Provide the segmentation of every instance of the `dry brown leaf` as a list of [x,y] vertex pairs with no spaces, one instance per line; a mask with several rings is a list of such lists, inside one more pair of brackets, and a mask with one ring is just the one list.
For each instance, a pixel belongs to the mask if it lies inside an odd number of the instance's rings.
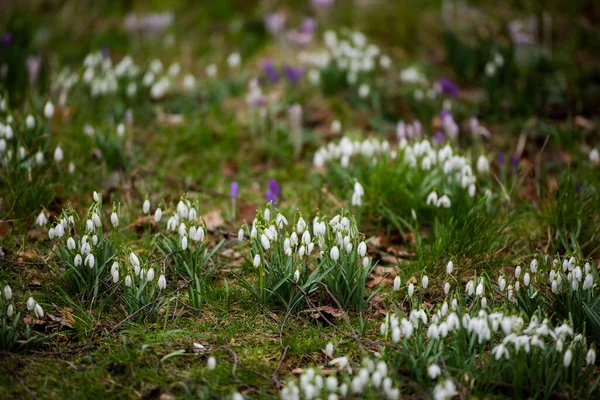
[[60,325],[70,327],[68,328],[73,328],[71,324],[67,321],[67,319],[63,316],[58,317],[51,314],[47,313],[48,318],[54,322],[58,322]]
[[28,234],[31,239],[45,238],[47,234],[47,229],[43,228],[39,229],[33,229],[29,230]]
[[330,317],[337,318],[341,317],[344,313],[344,311],[330,306],[322,306],[314,309],[312,315],[314,318],[318,319],[322,317],[328,318]]
[[210,230],[214,230],[223,225],[224,221],[221,215],[221,211],[219,210],[215,210],[203,215],[202,217],[206,224],[207,229]]
[[46,321],[38,319],[30,315],[26,315],[23,320],[24,323],[28,325],[34,324],[35,325],[42,325],[46,324]]

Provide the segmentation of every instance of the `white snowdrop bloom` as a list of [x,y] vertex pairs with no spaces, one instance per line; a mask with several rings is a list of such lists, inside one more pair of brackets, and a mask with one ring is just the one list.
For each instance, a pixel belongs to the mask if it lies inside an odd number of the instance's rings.
[[270,209],[268,207],[264,209],[263,216],[263,217],[265,220],[266,221],[270,221],[271,213]]
[[238,241],[242,242],[244,238],[244,229],[242,228],[240,228],[238,232],[238,233],[237,237]]
[[366,255],[367,247],[365,242],[363,241],[361,241],[358,246],[357,248],[357,252],[358,254],[361,258],[365,256]]
[[93,235],[92,238],[92,243],[94,246],[97,245],[98,241],[98,237],[97,235]]
[[186,223],[181,222],[179,225],[178,230],[178,234],[181,236],[185,236],[187,232],[187,228],[185,224]]
[[386,55],[382,55],[379,60],[380,66],[384,69],[386,70],[390,68],[391,64],[391,59]]
[[588,290],[592,288],[593,286],[593,278],[592,274],[588,273],[586,276],[582,286],[584,290]]
[[444,285],[444,292],[447,296],[451,288],[451,286],[449,282],[446,282]]
[[159,290],[162,290],[166,288],[167,284],[166,280],[165,275],[162,274],[159,276],[158,283]]
[[82,256],[79,254],[77,254],[74,259],[74,264],[75,266],[79,266],[82,265]]
[[36,122],[34,117],[32,116],[34,115],[28,114],[25,121],[27,129],[32,130],[35,126]]
[[186,91],[190,91],[194,89],[196,85],[196,80],[193,74],[187,74],[184,78],[183,82],[183,86]]
[[425,290],[428,286],[429,280],[428,281],[428,276],[426,275],[422,277],[422,286]]
[[589,154],[589,158],[590,162],[594,163],[598,163],[598,162],[600,159],[600,154],[598,150],[599,149],[593,149]]
[[333,343],[329,342],[328,342],[325,349],[328,357],[332,357],[334,351],[334,347]]
[[333,246],[330,251],[330,256],[332,260],[337,261],[338,261],[339,257],[339,250],[337,246]]
[[435,379],[439,376],[441,375],[441,368],[436,364],[432,364],[428,366],[428,374],[431,379]]
[[0,154],[5,152],[6,150],[7,144],[5,139],[4,138],[0,138]]
[[13,313],[14,313],[14,309],[13,304],[9,304],[7,308],[6,314],[8,318],[12,317]]
[[36,303],[34,299],[31,297],[29,297],[27,301],[27,308],[30,312],[31,311],[34,309]]
[[297,269],[294,274],[294,281],[297,282],[299,281],[300,275],[300,271]]
[[51,227],[49,230],[48,235],[50,240],[54,239],[55,235],[55,228]]
[[498,282],[499,287],[500,291],[504,291],[506,285],[506,281],[504,277],[500,276]]
[[71,237],[70,236],[67,240],[67,248],[70,250],[74,250],[76,248],[76,244],[74,239]]
[[254,256],[253,263],[254,267],[256,267],[260,266],[261,260],[261,258],[259,254],[257,254]]
[[187,250],[188,246],[188,241],[187,236],[182,236],[181,239],[181,247],[183,251]]
[[41,319],[42,317],[43,319],[45,314],[44,311],[39,303],[36,303],[34,307],[34,313],[36,317],[37,318]]
[[62,148],[59,146],[57,146],[54,152],[54,158],[55,162],[59,163],[63,160],[64,156]]
[[521,268],[520,266],[516,266],[515,271],[515,277],[518,279],[520,277],[521,273]]
[[85,259],[84,265],[89,266],[89,268],[93,268],[95,263],[95,259],[93,254],[88,254]]
[[255,239],[257,236],[257,230],[255,226],[253,226],[250,233],[250,237],[251,239]]
[[489,162],[487,158],[483,155],[480,155],[477,162],[477,169],[479,173],[484,174],[488,173],[489,171]]
[[113,279],[113,283],[117,283],[119,278],[119,271],[117,270],[115,270],[111,272],[112,277]]
[[447,274],[451,274],[453,271],[454,266],[452,261],[451,260],[447,263],[446,268],[446,272]]
[[436,206],[436,205],[438,202],[438,196],[436,192],[434,191],[432,191],[428,196],[426,201],[426,205],[431,205]]
[[564,368],[568,368],[570,365],[572,361],[573,355],[571,348],[569,348],[565,353],[563,359],[563,364]]
[[75,166],[73,162],[69,162],[68,168],[68,172],[72,175],[75,170]]
[[415,288],[413,283],[410,283],[408,289],[408,293],[409,297],[413,298],[412,297],[414,293],[414,290]]
[[207,363],[207,368],[210,370],[214,370],[216,367],[216,358],[212,356],[208,358]]
[[150,210],[150,201],[147,199],[145,199],[142,206],[142,210],[144,214],[148,214]]
[[339,120],[335,120],[331,122],[330,128],[331,132],[335,134],[336,134],[340,133],[342,129],[342,125],[340,121]]
[[155,211],[154,215],[154,219],[155,223],[157,223],[161,220],[162,216],[162,210],[159,206]]
[[11,300],[13,295],[11,287],[9,285],[5,285],[3,289],[3,293],[6,300],[9,301]]
[[596,361],[596,352],[594,348],[590,348],[587,353],[586,356],[586,364],[589,365],[594,365]]
[[115,213],[117,212],[112,212],[111,217],[111,222],[113,226],[114,227],[116,228],[117,227],[119,223],[119,219],[117,214]]
[[361,84],[358,91],[359,97],[364,99],[364,98],[368,97],[370,93],[370,89],[369,85],[365,84]]
[[229,55],[227,59],[227,63],[229,68],[234,69],[240,66],[241,62],[241,57],[239,53],[235,52]]
[[370,261],[369,257],[364,257],[363,260],[363,267],[366,268],[369,266]]
[[[260,238],[262,246],[265,250],[271,249],[270,248],[270,242],[268,238],[265,234],[261,234],[261,238]],[[267,232],[269,231],[264,231]]]
[[485,66],[485,73],[488,77],[492,77],[495,76],[496,72],[496,65],[492,62],[488,62]]
[[162,62],[158,59],[153,59],[155,60],[152,60],[149,67],[151,71],[155,74],[160,74],[163,70],[163,66]]
[[537,271],[538,266],[538,262],[537,259],[534,258],[531,262],[530,265],[530,269],[531,273],[535,274]]
[[451,200],[450,199],[447,195],[444,195],[438,199],[436,206],[439,208],[441,207],[446,208],[450,208],[451,204]]
[[298,254],[300,258],[304,257],[306,253],[306,246],[303,245],[298,248]]
[[139,259],[135,253],[131,252],[130,255],[130,261],[131,265],[135,267],[136,266],[140,267],[140,263]]
[[151,266],[147,272],[146,277],[147,281],[153,281],[155,273],[153,268]]
[[125,133],[125,125],[122,123],[121,123],[117,125],[117,129],[116,130],[117,134],[119,137],[123,137]]
[[42,151],[38,151],[35,155],[35,161],[37,165],[39,165],[43,164],[44,160],[44,155]]
[[130,275],[127,275],[125,279],[125,283],[126,287],[131,287],[132,283],[132,279]]
[[206,75],[211,78],[212,78],[216,77],[217,73],[217,67],[215,64],[211,64],[206,67]]
[[471,280],[466,284],[465,288],[465,292],[470,296],[474,294],[474,289],[475,289],[474,285],[474,281],[472,280]]
[[36,224],[39,226],[44,226],[47,224],[48,220],[44,212],[42,210],[36,219]]
[[529,272],[526,272],[523,277],[523,282],[526,287],[528,287],[530,282],[530,276]]

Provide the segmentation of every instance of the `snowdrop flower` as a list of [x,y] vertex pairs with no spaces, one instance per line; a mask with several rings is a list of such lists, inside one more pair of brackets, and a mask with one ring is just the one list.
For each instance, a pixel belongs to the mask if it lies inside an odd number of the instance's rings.
[[466,284],[465,290],[468,296],[469,294],[469,296],[473,295],[474,291],[474,282],[475,281],[471,280]]
[[126,287],[131,287],[132,283],[132,279],[130,275],[127,275],[126,279],[125,277],[125,283]]
[[592,274],[588,273],[586,276],[582,286],[584,290],[588,290],[592,288],[593,286],[593,278]]
[[477,169],[480,174],[485,174],[489,172],[489,162],[487,158],[483,155],[480,155],[477,162]]
[[50,227],[52,228],[49,229],[48,236],[49,234],[49,239],[54,239],[55,235],[55,228]]
[[39,226],[44,226],[47,224],[48,220],[44,212],[45,211],[41,211],[36,220],[36,224]]
[[74,250],[76,248],[76,244],[73,238],[71,237],[69,237],[67,241],[67,248],[70,250]]
[[31,311],[34,309],[36,303],[34,299],[31,297],[29,297],[27,303],[27,308],[30,312]]
[[147,199],[145,199],[143,203],[142,209],[143,213],[144,214],[148,214],[150,209],[150,201]]
[[436,364],[432,364],[428,366],[428,374],[431,379],[435,379],[439,376],[441,375],[441,368]]
[[211,357],[208,358],[207,364],[207,368],[210,370],[214,370],[216,367],[216,358],[211,356]]
[[91,219],[94,225],[99,228],[100,226],[101,228],[101,221],[99,215],[97,213],[93,213]]
[[95,263],[95,259],[93,254],[88,254],[85,259],[84,265],[85,265],[89,266],[89,268],[93,268]]
[[338,261],[339,257],[339,250],[337,246],[333,246],[330,251],[330,256],[332,260],[337,261]]
[[158,283],[159,290],[161,290],[165,289],[167,284],[166,279],[163,273],[159,276]]
[[297,282],[299,281],[300,275],[300,271],[297,269],[294,274],[294,281]]
[[328,357],[332,357],[334,351],[334,347],[333,343],[329,342],[326,346],[326,354]]
[[135,253],[131,252],[130,255],[130,262],[135,268],[135,266],[139,267],[140,266],[140,262],[139,259]]
[[600,159],[600,154],[598,150],[599,149],[593,149],[589,154],[589,158],[590,162],[594,163],[598,163],[598,162]]
[[408,294],[410,298],[411,296],[411,299],[414,293],[414,284],[412,283],[410,283],[408,289]]
[[37,318],[41,319],[42,317],[43,319],[45,314],[44,311],[39,303],[36,303],[34,309],[34,313],[36,317]]
[[569,348],[565,353],[563,359],[563,364],[564,368],[568,368],[570,365],[572,361],[573,355],[571,348]]
[[30,130],[32,130],[35,126],[35,118],[32,116],[34,115],[29,114],[26,118],[25,123],[26,121],[26,127]]
[[244,238],[244,229],[242,228],[240,228],[238,232],[238,233],[237,237],[238,241],[242,242]]
[[586,364],[589,365],[594,365],[596,360],[596,352],[594,348],[593,347],[589,349],[586,355]]
[[445,381],[438,383],[435,387],[433,392],[433,396],[434,400],[441,400],[450,399],[454,397],[457,393],[455,383],[450,379],[446,379]]
[[114,227],[116,228],[117,227],[119,223],[119,219],[117,213],[113,211],[111,215],[111,222],[113,226]]
[[188,245],[188,241],[187,236],[182,236],[181,241],[181,246],[184,251],[187,250]]
[[531,273],[535,274],[537,271],[538,266],[538,262],[537,259],[534,258],[531,262],[530,265],[530,269]]
[[254,257],[253,263],[254,267],[256,267],[260,266],[261,260],[259,253],[258,255],[257,253]]
[[13,295],[11,287],[9,285],[5,285],[3,289],[3,293],[6,300],[9,301],[12,299],[12,295]]
[[401,280],[399,276],[397,275],[394,279],[393,285],[393,289],[394,291],[398,291],[400,288],[401,284]]
[[451,287],[450,283],[446,282],[444,285],[444,293],[447,295],[449,292]]
[[11,304],[9,304],[7,308],[7,312],[6,313],[8,318],[9,318],[13,315],[14,309],[13,305]]
[[59,146],[57,146],[54,152],[54,158],[55,162],[59,163],[63,160],[64,156],[62,148]]
[[342,126],[339,120],[335,120],[331,122],[330,128],[331,132],[335,134],[340,133],[342,128]]
[[111,273],[113,280],[114,283],[117,283],[119,278],[119,273],[118,269],[116,269],[111,272]]
[[432,191],[428,196],[426,201],[426,205],[431,205],[436,206],[436,205],[438,202],[438,196],[436,192],[434,191]]
[[77,254],[74,259],[74,265],[76,266],[80,266],[82,263],[82,256],[79,254]]
[[428,286],[429,280],[428,281],[428,276],[426,275],[425,274],[422,278],[422,286],[425,290]]
[[519,266],[518,265],[515,269],[515,277],[518,279],[520,277],[521,273],[521,267]]
[[54,108],[53,104],[49,101],[45,104],[44,109],[44,115],[47,119],[51,119],[53,117],[54,113]]
[[444,195],[438,199],[436,206],[439,208],[441,207],[446,208],[450,208],[451,204],[451,200],[450,199],[447,195]]
[[499,289],[503,292],[505,288],[506,284],[506,281],[504,277],[500,276],[498,280]]
[[453,272],[453,268],[454,266],[452,261],[449,261],[446,266],[446,270],[447,274],[451,274]]
[[154,273],[154,269],[152,267],[147,271],[146,278],[149,281],[153,281],[155,272]]
[[358,91],[359,97],[363,99],[370,95],[370,87],[366,84],[361,84]]
[[529,286],[530,280],[530,276],[529,272],[524,273],[523,282],[526,287]]
[[270,249],[270,242],[266,235],[265,234],[261,234],[261,241],[262,247],[266,250]]
[[154,219],[155,223],[157,223],[161,220],[162,216],[162,211],[160,207],[158,208],[157,208],[154,215]]
[[229,55],[227,59],[227,63],[229,67],[229,68],[233,69],[239,67],[239,66],[241,62],[241,57],[239,53],[235,52]]
[[365,242],[363,241],[361,241],[358,246],[357,251],[360,257],[364,257],[366,255],[367,247]]

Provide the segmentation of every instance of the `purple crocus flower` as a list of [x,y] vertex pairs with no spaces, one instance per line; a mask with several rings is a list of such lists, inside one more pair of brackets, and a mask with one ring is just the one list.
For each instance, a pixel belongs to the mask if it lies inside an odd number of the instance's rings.
[[279,197],[280,193],[281,195],[281,190],[279,185],[276,179],[272,178],[269,181],[269,189],[275,196]]
[[511,165],[514,171],[515,170],[518,168],[519,162],[519,158],[515,155],[514,154],[511,158]]
[[283,67],[283,71],[287,79],[290,83],[294,85],[298,84],[301,79],[303,75],[303,69],[299,67],[297,68],[287,65]]
[[441,87],[443,93],[453,97],[457,97],[459,92],[459,88],[458,85],[451,80],[445,77],[441,77],[443,78],[440,78],[439,83]]
[[315,20],[311,18],[305,18],[302,23],[300,28],[300,32],[307,34],[312,34],[316,28],[317,24]]
[[7,45],[7,46],[11,44],[13,40],[13,34],[9,32],[8,33],[0,34],[0,45]]
[[501,151],[499,151],[497,155],[497,159],[498,163],[501,167],[504,167],[505,161],[505,156],[503,152]]
[[232,200],[236,200],[238,196],[239,192],[239,186],[237,182],[235,181],[233,181],[230,186],[230,196]]
[[279,79],[279,74],[272,60],[267,60],[263,62],[263,70],[268,80],[272,83],[277,83]]
[[435,134],[432,139],[435,142],[441,145],[442,144],[444,140],[444,136],[442,132],[443,131],[437,130],[435,133]]
[[444,119],[448,116],[452,116],[452,112],[445,108],[442,108],[440,111],[439,116],[440,120],[444,121]]

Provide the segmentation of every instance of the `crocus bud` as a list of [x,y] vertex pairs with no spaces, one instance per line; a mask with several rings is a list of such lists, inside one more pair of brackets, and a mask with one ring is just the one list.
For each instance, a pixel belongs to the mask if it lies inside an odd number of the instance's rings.
[[158,286],[160,290],[165,289],[167,284],[166,279],[164,275],[160,275],[160,276],[158,280]]

